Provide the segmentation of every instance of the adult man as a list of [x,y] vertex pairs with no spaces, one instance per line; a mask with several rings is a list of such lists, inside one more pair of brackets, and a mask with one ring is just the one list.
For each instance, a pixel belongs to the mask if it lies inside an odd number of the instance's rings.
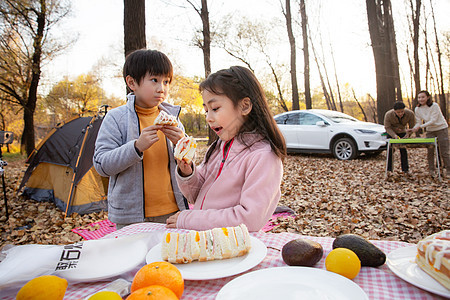
[[[415,116],[413,111],[405,107],[404,103],[400,101],[394,103],[393,109],[389,110],[385,115],[384,120],[384,125],[389,138],[400,138],[409,137],[409,133],[406,132],[406,126],[408,125],[411,130],[415,125]],[[403,172],[407,173],[409,169],[408,162],[407,153],[406,149],[402,148],[400,150],[401,163],[401,167]],[[388,171],[392,171],[392,147],[389,150],[389,157],[387,169]]]

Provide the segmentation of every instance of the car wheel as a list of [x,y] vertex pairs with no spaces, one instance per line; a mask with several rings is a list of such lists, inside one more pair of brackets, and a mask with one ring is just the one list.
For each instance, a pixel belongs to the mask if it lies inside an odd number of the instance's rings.
[[353,159],[357,157],[357,147],[355,143],[352,139],[348,138],[341,138],[337,140],[336,140],[333,146],[332,150],[333,154],[337,159],[342,160],[348,160]]

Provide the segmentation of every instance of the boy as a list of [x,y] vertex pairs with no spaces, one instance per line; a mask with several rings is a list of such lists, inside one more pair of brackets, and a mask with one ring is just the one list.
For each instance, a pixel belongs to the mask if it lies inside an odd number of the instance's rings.
[[175,177],[176,163],[173,156],[173,147],[184,134],[184,128],[178,119],[178,126],[160,125],[153,125],[154,121],[161,110],[178,118],[181,107],[164,102],[168,94],[173,75],[172,64],[166,55],[156,50],[137,50],[127,56],[123,69],[123,74],[129,93],[127,97],[127,103],[108,112],[103,121],[96,142],[93,163],[98,173],[102,176],[109,177],[108,198],[108,218],[120,229],[127,225],[145,221],[152,222],[165,223],[166,219],[180,210],[188,209],[187,203],[177,185]]

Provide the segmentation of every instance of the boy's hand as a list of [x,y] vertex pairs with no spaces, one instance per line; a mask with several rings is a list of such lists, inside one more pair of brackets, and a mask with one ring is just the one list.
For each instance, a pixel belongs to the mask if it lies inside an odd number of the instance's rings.
[[158,138],[157,134],[157,131],[161,129],[163,127],[160,125],[152,125],[143,129],[139,137],[136,141],[135,143],[135,147],[141,152],[143,152],[149,148],[160,139]]
[[164,133],[164,135],[173,143],[174,147],[177,143],[184,135],[183,131],[179,128],[175,126],[164,125],[160,130]]
[[177,164],[179,169],[179,172],[182,177],[186,177],[190,176],[193,172],[192,162],[189,164],[188,164],[183,160],[179,161],[181,160],[176,159]]

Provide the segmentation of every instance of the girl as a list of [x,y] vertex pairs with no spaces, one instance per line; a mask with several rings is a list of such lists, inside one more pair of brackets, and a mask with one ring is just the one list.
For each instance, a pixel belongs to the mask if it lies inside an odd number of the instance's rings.
[[[439,151],[445,170],[443,175],[445,176],[450,167],[449,150],[448,125],[442,113],[438,104],[433,102],[429,93],[430,92],[424,90],[419,92],[417,96],[418,104],[415,109],[416,123],[415,127],[410,131],[416,132],[421,128],[426,128],[426,138],[432,138],[437,137]],[[433,149],[427,148],[427,155],[430,174],[434,175],[435,171],[434,154],[435,150]]]
[[244,67],[236,66],[213,73],[200,85],[207,122],[211,129],[217,133],[218,137],[209,148],[201,165],[197,167],[178,160],[177,181],[182,192],[190,202],[194,203],[194,209],[182,211],[167,219],[167,228],[182,228],[196,230],[205,230],[217,227],[235,226],[244,223],[250,231],[258,231],[264,226],[274,212],[280,197],[280,185],[283,173],[282,158],[287,154],[284,139],[271,114],[262,87],[253,73]]

